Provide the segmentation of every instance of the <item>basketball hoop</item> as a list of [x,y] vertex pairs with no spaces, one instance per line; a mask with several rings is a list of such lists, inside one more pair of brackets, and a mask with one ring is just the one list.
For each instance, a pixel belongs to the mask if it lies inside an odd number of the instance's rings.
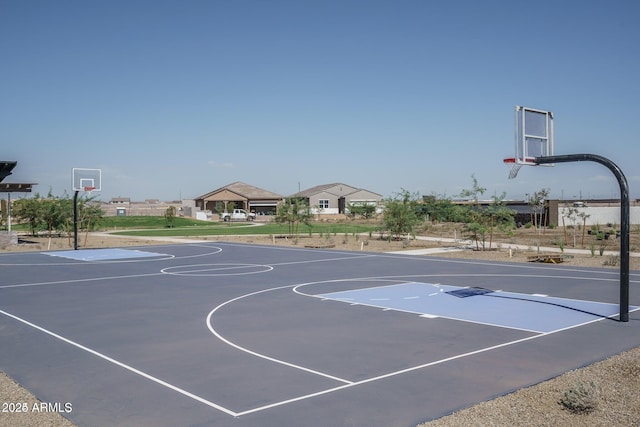
[[517,177],[518,172],[523,165],[534,166],[536,165],[535,160],[531,159],[518,159],[511,157],[513,158],[504,158],[503,163],[509,167],[509,179],[513,179]]
[[509,179],[516,178],[520,169],[524,165],[530,166],[547,165],[552,166],[552,164],[542,163],[536,159],[545,157],[554,156],[553,127],[553,112],[526,107],[516,106],[515,113],[515,152],[514,157],[504,158],[503,161],[509,168]]
[[89,193],[89,196],[96,188],[92,186],[85,186],[84,189],[85,192]]

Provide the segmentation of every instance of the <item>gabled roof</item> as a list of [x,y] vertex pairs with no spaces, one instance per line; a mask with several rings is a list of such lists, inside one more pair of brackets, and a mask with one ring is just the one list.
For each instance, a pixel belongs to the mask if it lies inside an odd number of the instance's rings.
[[244,198],[253,200],[258,199],[282,199],[284,196],[238,181],[233,183],[232,183],[195,198],[196,200],[209,198],[217,193],[225,191],[229,191],[238,195]]
[[291,197],[310,197],[316,194],[322,193],[334,187],[341,185],[351,188],[353,187],[340,183],[333,183],[327,184],[320,185],[301,191],[290,196]]
[[367,193],[372,194],[378,196],[382,198],[382,195],[378,193],[373,192],[369,190],[363,189],[355,189],[355,190],[344,195],[349,196],[356,194],[357,193]]
[[329,190],[339,186],[346,187],[347,191],[341,194],[345,196],[362,191],[365,191],[374,194],[378,195],[379,194],[364,189],[356,188],[346,184],[338,182],[338,183],[325,184],[316,186],[299,192],[292,195],[289,197],[301,197],[308,198],[317,194],[324,192],[329,192],[337,196],[338,194]]

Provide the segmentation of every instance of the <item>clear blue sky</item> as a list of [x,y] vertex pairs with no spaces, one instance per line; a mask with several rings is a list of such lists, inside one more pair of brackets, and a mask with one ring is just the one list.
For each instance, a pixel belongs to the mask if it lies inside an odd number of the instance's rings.
[[73,167],[102,168],[102,200],[120,196],[136,200],[192,198],[237,180],[285,195],[320,184],[341,182],[389,196],[402,190],[453,197],[472,185],[472,173],[486,190],[486,198],[506,192],[509,198],[522,199],[525,194],[549,188],[553,198],[619,197],[617,181],[605,167],[590,162],[522,169],[517,179],[510,181],[501,159],[514,155],[513,111],[516,104],[555,112],[556,154],[589,153],[605,155],[620,166],[629,180],[632,197],[640,197],[640,3],[636,0],[594,1],[478,1],[378,0],[268,1],[189,0],[65,1],[1,0],[0,5],[0,160],[18,160],[17,169],[5,182],[36,182],[38,193],[71,194],[71,171]]

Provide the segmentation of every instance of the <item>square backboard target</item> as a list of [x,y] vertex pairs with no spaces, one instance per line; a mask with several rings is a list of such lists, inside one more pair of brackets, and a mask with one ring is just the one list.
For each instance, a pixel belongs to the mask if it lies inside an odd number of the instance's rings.
[[73,168],[72,173],[73,187],[73,191],[101,191],[101,169],[77,168]]
[[553,112],[519,106],[515,107],[515,163],[528,164],[534,163],[536,157],[554,156],[553,125]]

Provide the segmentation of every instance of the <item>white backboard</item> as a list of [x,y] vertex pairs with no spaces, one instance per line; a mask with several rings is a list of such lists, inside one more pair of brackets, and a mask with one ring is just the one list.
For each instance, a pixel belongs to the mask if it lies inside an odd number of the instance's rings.
[[101,191],[101,169],[73,168],[72,173],[73,191]]

